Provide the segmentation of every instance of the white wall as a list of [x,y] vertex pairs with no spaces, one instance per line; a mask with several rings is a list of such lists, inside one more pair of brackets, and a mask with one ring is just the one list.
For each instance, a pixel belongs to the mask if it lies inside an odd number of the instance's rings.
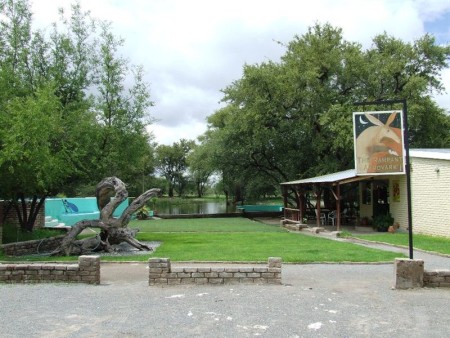
[[[394,219],[394,223],[398,223],[403,230],[406,230],[408,227],[408,222],[407,199],[407,194],[406,175],[399,175],[397,176],[392,176],[389,181],[390,210],[390,212]],[[395,200],[394,195],[394,185],[395,181],[399,183],[400,193],[397,201]]]
[[420,233],[450,237],[450,160],[422,158],[415,157],[411,159],[412,166],[411,177],[413,228],[414,233]]

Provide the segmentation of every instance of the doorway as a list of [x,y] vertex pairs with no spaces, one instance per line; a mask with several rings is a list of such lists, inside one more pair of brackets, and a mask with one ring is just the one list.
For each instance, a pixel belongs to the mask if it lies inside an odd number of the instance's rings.
[[389,214],[389,180],[374,180],[373,183],[373,217],[381,215],[385,215]]

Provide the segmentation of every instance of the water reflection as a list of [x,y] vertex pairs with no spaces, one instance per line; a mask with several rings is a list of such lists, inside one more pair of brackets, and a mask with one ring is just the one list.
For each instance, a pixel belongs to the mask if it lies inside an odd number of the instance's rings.
[[159,214],[208,214],[227,213],[236,212],[235,205],[227,206],[225,201],[190,201],[180,200],[160,199],[155,203],[154,207],[155,211]]

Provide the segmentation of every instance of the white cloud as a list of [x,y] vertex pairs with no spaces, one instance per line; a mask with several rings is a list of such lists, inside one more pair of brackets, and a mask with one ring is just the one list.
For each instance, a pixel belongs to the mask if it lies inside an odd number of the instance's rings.
[[[170,144],[182,138],[194,139],[206,129],[206,118],[221,106],[217,103],[222,97],[220,90],[241,77],[243,65],[258,63],[269,60],[278,61],[285,50],[273,40],[289,43],[295,35],[303,35],[307,28],[316,23],[328,23],[342,28],[345,39],[360,42],[365,48],[369,47],[373,37],[385,31],[389,34],[406,41],[411,41],[425,34],[427,25],[434,20],[442,20],[443,12],[450,12],[450,3],[446,0],[400,0],[396,1],[382,0],[317,0],[310,2],[294,0],[245,0],[212,1],[208,0],[94,0],[80,0],[82,8],[91,11],[93,16],[112,22],[115,33],[125,39],[124,52],[132,64],[143,64],[151,87],[152,100],[157,104],[150,113],[159,121],[152,127],[158,143]],[[34,0],[33,10],[38,26],[48,25],[57,19],[57,7],[68,6],[73,1],[65,0]],[[439,103],[450,109],[449,94],[437,97]],[[450,42],[449,25],[442,25],[443,36]],[[450,77],[447,71],[443,78],[447,84]]]
[[171,145],[181,139],[194,140],[198,136],[202,134],[206,131],[206,124],[199,122],[189,122],[191,123],[174,126],[167,126],[163,124],[154,124],[148,127],[148,131],[152,133],[159,144]]

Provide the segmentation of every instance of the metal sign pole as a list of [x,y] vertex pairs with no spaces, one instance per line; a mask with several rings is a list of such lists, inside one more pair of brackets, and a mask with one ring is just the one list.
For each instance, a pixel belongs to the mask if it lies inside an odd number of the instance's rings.
[[402,111],[403,117],[403,133],[404,139],[405,161],[405,168],[407,191],[407,203],[408,223],[409,245],[409,258],[413,260],[413,242],[412,219],[412,213],[411,182],[410,166],[409,145],[408,123],[407,116],[407,104],[406,99],[398,99],[394,100],[384,100],[368,102],[355,102],[354,104],[355,106],[378,105],[386,105],[400,103],[404,106]]

